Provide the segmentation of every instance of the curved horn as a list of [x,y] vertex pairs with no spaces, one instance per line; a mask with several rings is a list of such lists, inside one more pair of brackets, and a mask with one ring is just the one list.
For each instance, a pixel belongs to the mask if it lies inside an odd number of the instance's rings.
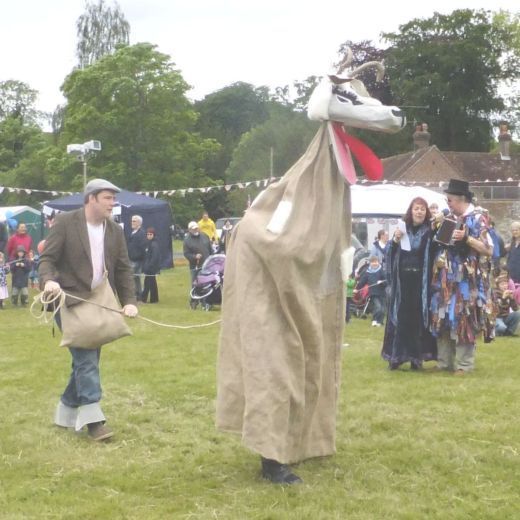
[[357,76],[361,72],[365,69],[375,67],[377,70],[376,81],[382,81],[384,75],[385,69],[383,63],[375,61],[371,61],[363,64],[358,67],[352,71],[348,74],[353,78]]
[[338,75],[342,73],[351,63],[353,58],[353,54],[351,48],[347,46],[346,50],[346,54],[342,61],[339,63],[337,73]]

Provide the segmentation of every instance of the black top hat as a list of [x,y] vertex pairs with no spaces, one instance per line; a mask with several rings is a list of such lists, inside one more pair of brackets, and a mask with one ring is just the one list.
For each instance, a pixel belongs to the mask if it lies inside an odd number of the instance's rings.
[[449,183],[448,188],[443,191],[446,193],[456,195],[461,195],[466,197],[470,202],[472,199],[474,194],[469,189],[469,183],[465,181],[457,179],[450,179]]

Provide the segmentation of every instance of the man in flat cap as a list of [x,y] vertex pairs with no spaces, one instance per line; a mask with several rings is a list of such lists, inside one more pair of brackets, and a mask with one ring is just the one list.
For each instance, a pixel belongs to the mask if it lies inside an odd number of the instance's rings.
[[[111,218],[116,196],[120,189],[106,180],[94,179],[87,184],[84,193],[84,206],[78,210],[59,214],[46,240],[44,251],[40,257],[39,272],[40,282],[45,294],[57,294],[62,289],[72,295],[88,300],[92,290],[101,285],[106,269],[110,284],[122,304],[124,316],[135,317],[137,313],[134,282],[123,231]],[[102,441],[111,437],[113,433],[105,424],[105,417],[100,407],[101,391],[99,364],[101,350],[100,346],[92,349],[69,347],[72,358],[72,373],[56,409],[55,424],[62,427],[73,428],[78,431],[87,425],[89,436],[96,441]],[[70,306],[80,302],[73,299],[65,303]]]
[[[212,253],[211,243],[210,239],[206,233],[201,232],[198,223],[192,220],[188,225],[188,233],[183,242],[183,254],[189,263],[192,286],[198,272],[199,272],[204,262]],[[196,307],[198,301],[191,299],[190,304],[192,308]]]
[[475,357],[475,344],[477,336],[483,333],[485,340],[490,340],[494,335],[494,325],[491,318],[493,305],[490,283],[490,272],[493,243],[488,232],[488,224],[486,216],[472,204],[473,195],[466,181],[451,179],[445,192],[450,213],[447,217],[458,222],[453,231],[450,245],[437,243],[434,259],[431,302],[430,307],[431,313],[432,333],[437,337],[438,355],[438,369],[453,371],[457,375],[463,375],[473,370]]

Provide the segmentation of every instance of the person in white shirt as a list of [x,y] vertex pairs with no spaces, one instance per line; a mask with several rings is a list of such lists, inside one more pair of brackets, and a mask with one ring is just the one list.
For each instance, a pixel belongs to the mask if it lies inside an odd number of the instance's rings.
[[[121,190],[107,180],[95,179],[87,184],[84,194],[84,207],[71,212],[60,213],[50,231],[40,258],[39,270],[40,284],[46,294],[55,296],[62,290],[71,295],[88,300],[92,290],[102,282],[106,270],[110,284],[123,306],[123,315],[134,318],[138,312],[136,305],[135,287],[123,231],[111,218],[116,195]],[[59,401],[55,416],[55,424],[62,427],[72,427],[78,431],[87,425],[89,435],[93,440],[101,441],[112,437],[113,433],[105,424],[105,417],[100,407],[101,391],[99,364],[101,350],[100,346],[92,349],[69,347],[72,358],[72,371],[68,384]],[[77,304],[80,300],[68,296],[65,301],[66,306]],[[60,326],[58,313],[57,321]]]

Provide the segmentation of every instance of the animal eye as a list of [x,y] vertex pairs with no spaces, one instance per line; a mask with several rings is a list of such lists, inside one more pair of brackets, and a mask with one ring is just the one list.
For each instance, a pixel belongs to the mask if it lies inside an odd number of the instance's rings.
[[337,95],[339,101],[344,103],[348,103],[354,105],[361,105],[363,104],[359,99],[357,95],[352,91],[347,91],[342,89],[338,86],[333,87],[333,93]]

